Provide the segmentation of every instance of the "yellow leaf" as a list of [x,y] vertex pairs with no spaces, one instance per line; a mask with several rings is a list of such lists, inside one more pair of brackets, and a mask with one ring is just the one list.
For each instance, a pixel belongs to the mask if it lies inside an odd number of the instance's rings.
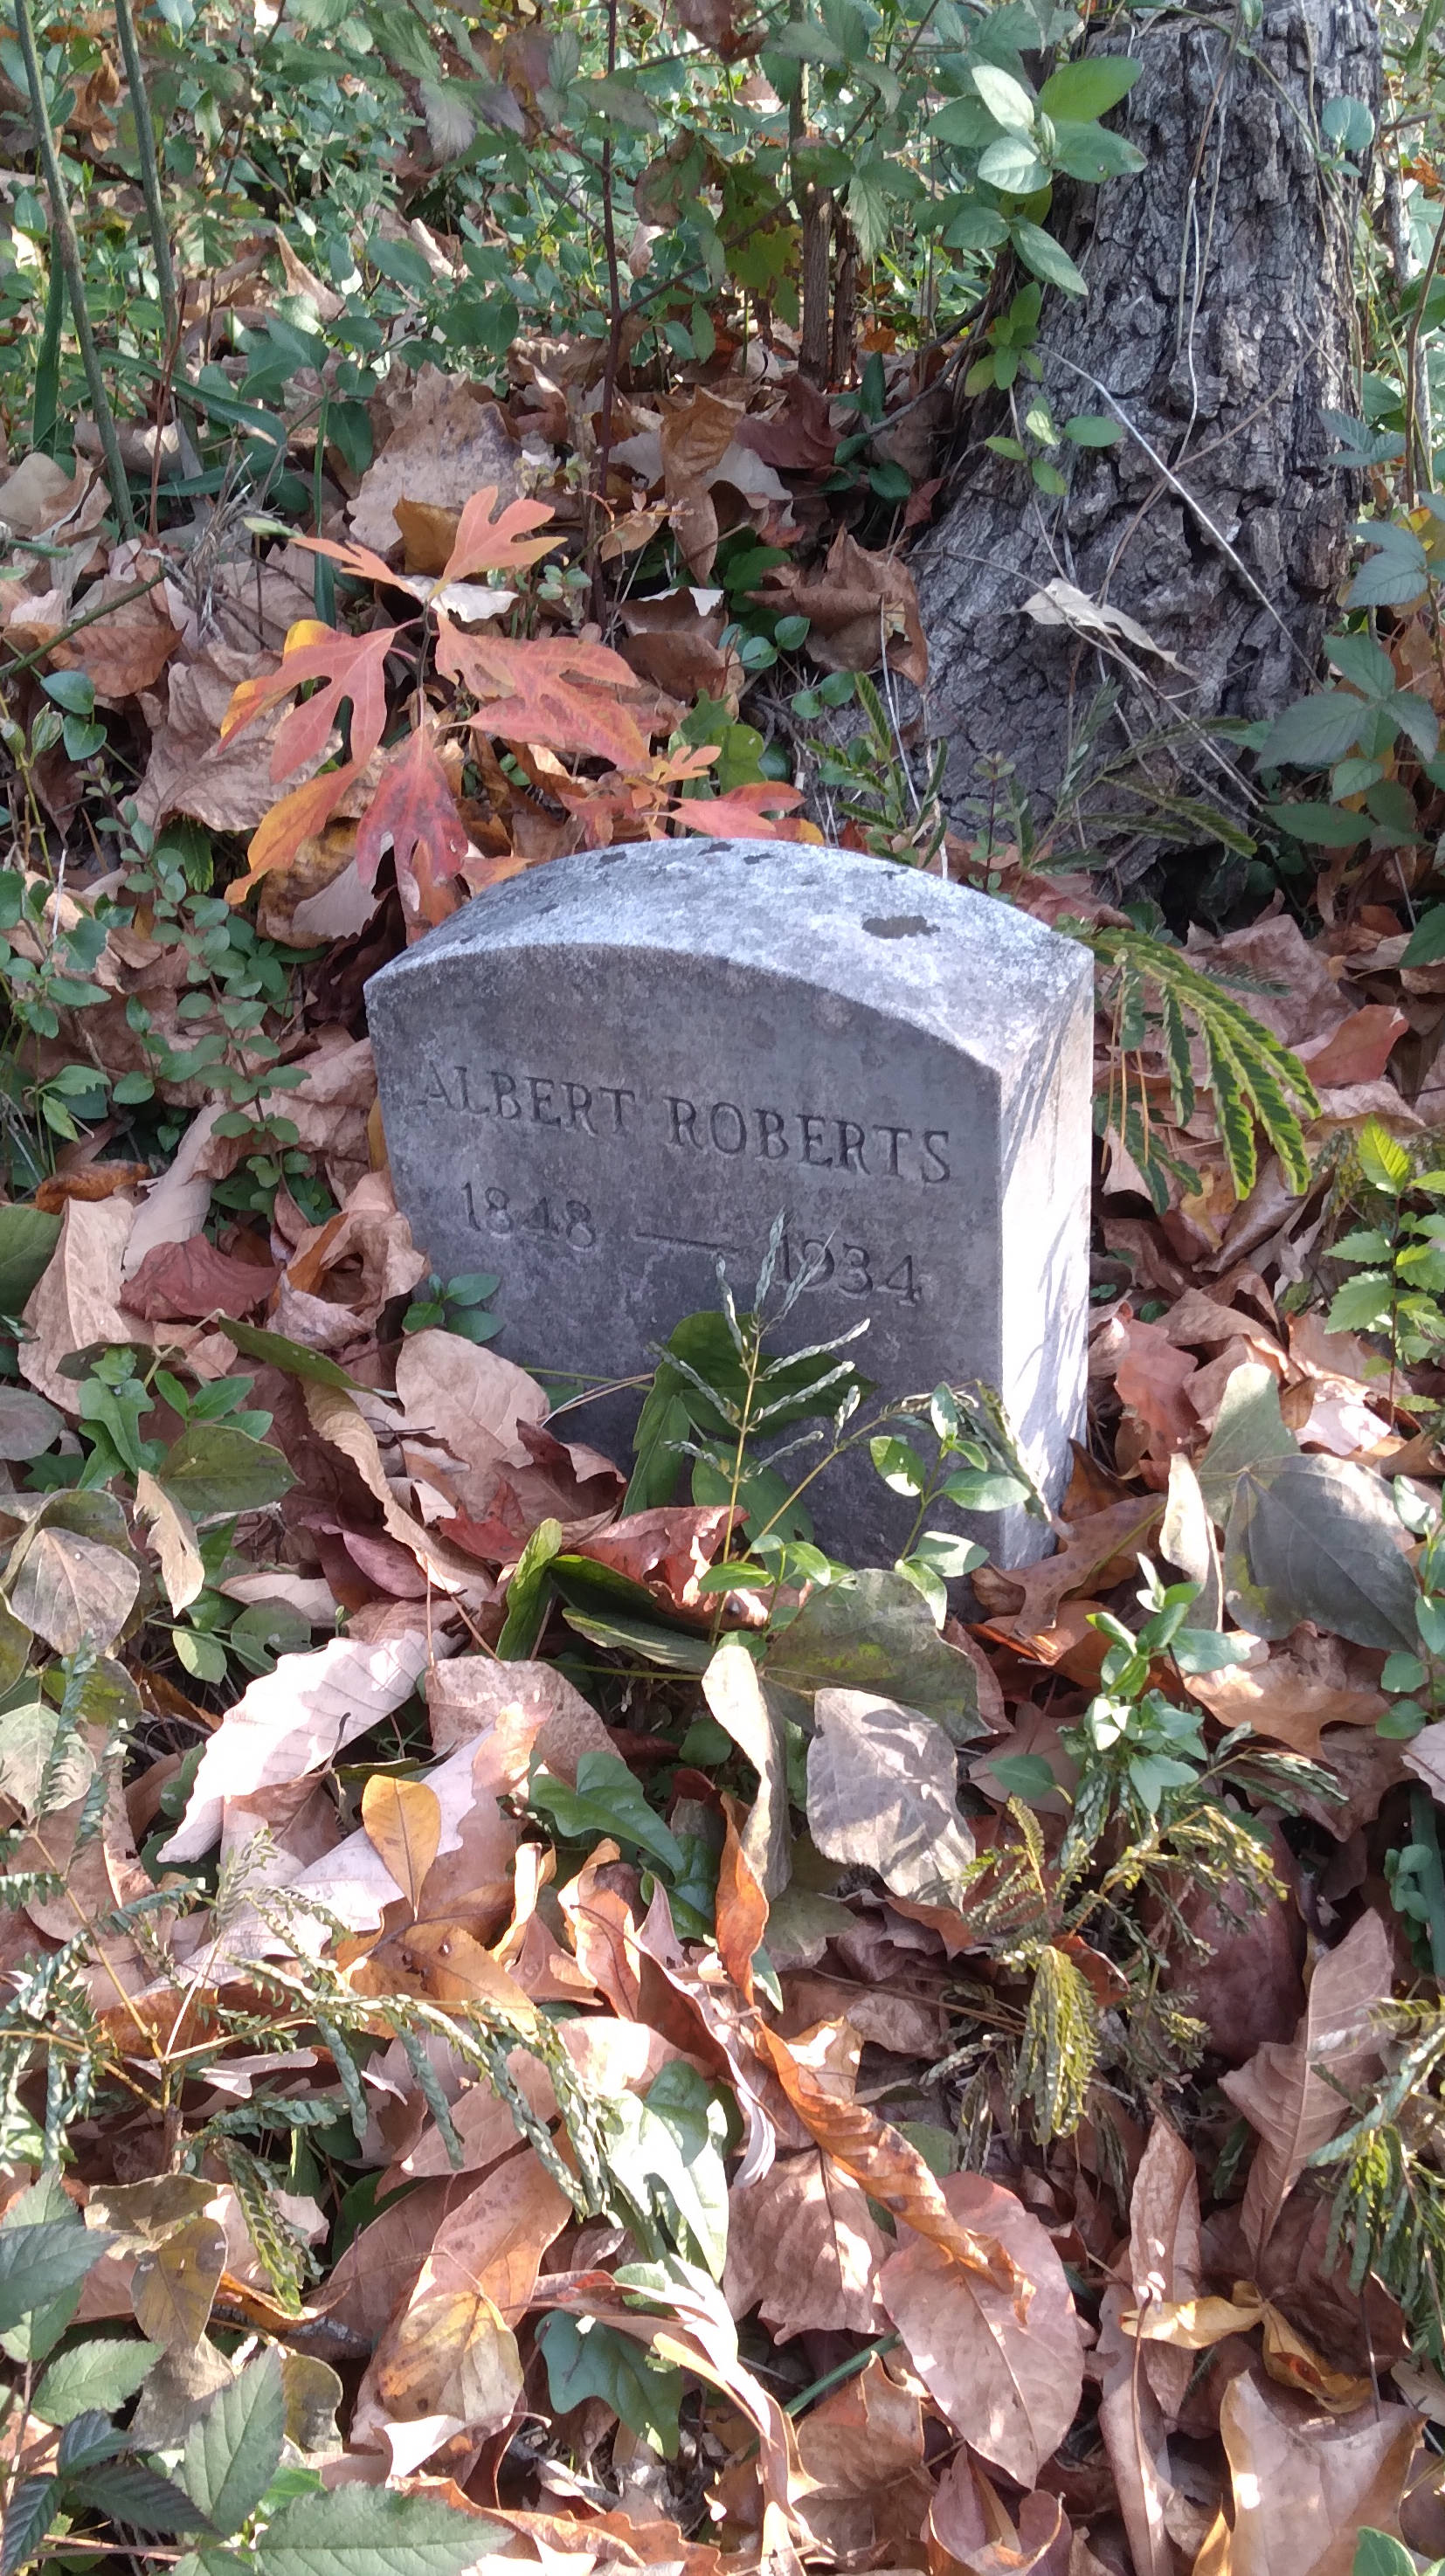
[[362,1824],[369,1841],[414,1912],[418,1909],[422,1887],[437,1853],[441,1831],[441,1808],[436,1793],[422,1783],[395,1779],[377,1773],[367,1782],[362,1801]]
[[1238,2284],[1235,2301],[1216,2296],[1181,2302],[1161,2302],[1144,2310],[1126,2311],[1119,2320],[1124,2333],[1186,2350],[1205,2350],[1233,2333],[1248,2333],[1259,2325],[1267,2310],[1257,2292],[1243,2300],[1237,2294],[1252,2285]]

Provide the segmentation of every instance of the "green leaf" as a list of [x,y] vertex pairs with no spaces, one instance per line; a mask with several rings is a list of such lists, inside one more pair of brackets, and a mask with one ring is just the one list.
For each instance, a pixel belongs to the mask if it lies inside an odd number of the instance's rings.
[[1177,1631],[1171,1641],[1169,1650],[1180,1672],[1185,1675],[1201,1675],[1223,1670],[1246,1662],[1253,1650],[1253,1640],[1248,1637],[1224,1634],[1218,1630],[1185,1627]]
[[295,1482],[295,1475],[279,1451],[229,1423],[193,1421],[166,1453],[154,1474],[170,1499],[186,1511],[194,1522],[218,1515],[260,1509],[280,1499]]
[[30,1206],[13,1204],[0,1207],[0,1314],[18,1317],[49,1263],[61,1231],[62,1218]]
[[1103,117],[1127,95],[1142,71],[1142,62],[1122,56],[1101,54],[1064,63],[1049,76],[1040,94],[1039,105],[1053,120],[1088,121]]
[[[282,2505],[267,2525],[257,2557],[257,2576],[464,2576],[475,2560],[507,2544],[507,2529],[479,2515],[457,2511],[435,2496],[357,2484],[295,2498]],[[237,2576],[235,2552],[207,2548],[199,2553],[206,2576]]]
[[1049,158],[1052,166],[1087,184],[1099,184],[1111,178],[1135,174],[1145,166],[1145,154],[1123,136],[1091,124],[1058,123],[1055,127],[1055,139]]
[[1260,764],[1267,768],[1286,764],[1309,768],[1325,767],[1351,751],[1359,739],[1370,712],[1365,702],[1349,691],[1326,689],[1288,705],[1274,721],[1259,753]]
[[927,1479],[923,1462],[910,1442],[900,1437],[878,1436],[869,1441],[870,1454],[875,1470],[889,1489],[903,1496],[915,1497],[922,1493]]
[[83,670],[64,670],[41,677],[41,685],[46,695],[57,705],[70,714],[83,717],[91,716],[94,707],[95,689],[93,680]]
[[989,1762],[989,1777],[999,1785],[1006,1796],[1016,1797],[1029,1806],[1037,1804],[1057,1790],[1058,1784],[1049,1765],[1041,1756],[1025,1754],[1015,1755],[1003,1754]]
[[1357,1152],[1362,1171],[1373,1186],[1393,1197],[1399,1195],[1408,1187],[1411,1171],[1410,1156],[1404,1145],[1387,1130],[1379,1120],[1372,1118],[1361,1128],[1357,1142]]
[[1414,928],[1401,959],[1402,967],[1417,967],[1435,964],[1445,959],[1445,904],[1435,904],[1424,912]]
[[940,1635],[932,1615],[909,1580],[890,1569],[870,1569],[810,1594],[797,1618],[768,1641],[763,1673],[770,1705],[805,1728],[811,1727],[813,1697],[819,1689],[834,1685],[874,1692],[936,1719],[955,1745],[968,1744],[987,1732],[979,1711],[977,1676],[969,1658]]
[[1369,535],[1378,542],[1344,593],[1344,605],[1349,608],[1409,605],[1427,589],[1430,565],[1422,543],[1412,530],[1384,521],[1370,528]]
[[1349,684],[1367,698],[1382,706],[1394,695],[1397,685],[1394,667],[1388,654],[1371,636],[1363,633],[1342,633],[1326,637],[1325,654],[1330,664]]
[[1312,845],[1336,848],[1353,848],[1370,837],[1370,816],[1345,811],[1339,807],[1318,802],[1296,802],[1266,804],[1263,810],[1272,822],[1299,841]]
[[1063,424],[1063,436],[1076,445],[1089,449],[1102,449],[1117,444],[1124,436],[1123,426],[1108,415],[1074,415]]
[[1033,133],[1036,111],[1035,100],[1024,84],[1002,68],[990,63],[978,63],[969,67],[972,81],[995,123],[1007,131],[1027,136]]
[[286,2419],[281,2352],[275,2346],[251,2363],[233,2383],[217,2391],[191,2426],[178,2472],[188,2495],[224,2537],[238,2531],[266,2493],[281,2461]]
[[3,2535],[0,2539],[0,2576],[14,2576],[36,2554],[50,2527],[55,2508],[57,2481],[53,2476],[38,2476],[19,2481],[4,2512]]
[[804,18],[790,21],[769,36],[769,51],[782,55],[785,59],[819,64],[828,68],[842,68],[847,61],[843,48],[820,22]]
[[978,165],[978,175],[983,182],[1004,192],[1018,196],[1028,196],[1048,183],[1048,167],[1040,160],[1025,137],[1017,134],[1008,134],[984,150]]
[[1070,294],[1085,298],[1088,292],[1087,282],[1061,244],[1036,224],[1021,217],[1014,217],[1009,224],[1009,237],[1020,260],[1038,278]]
[[0,2228],[0,2332],[11,2330],[36,2309],[44,2307],[81,2282],[113,2241],[109,2234],[74,2223],[57,2220]]
[[540,1768],[533,1773],[526,1792],[529,1805],[551,1818],[560,1836],[571,1841],[592,1841],[606,1837],[634,1845],[672,1874],[682,1874],[685,1858],[674,1834],[647,1801],[642,1785],[618,1755],[590,1750],[578,1756],[576,1789]]
[[601,2320],[552,2310],[537,2323],[536,2340],[546,2362],[551,2405],[559,2414],[570,2410],[590,2397],[600,2398],[633,2434],[649,2440],[665,2459],[676,2458],[680,2439],[678,2414],[684,2387],[681,2369],[655,2359],[644,2344]]
[[123,2460],[79,2472],[67,2479],[67,2500],[86,2505],[113,2520],[134,2525],[138,2530],[169,2535],[210,2531],[208,2519],[173,2481],[138,2462]]
[[1224,1555],[1227,1605],[1239,1625],[1258,1637],[1282,1638],[1304,1619],[1362,1646],[1409,1651],[1416,1643],[1417,1582],[1409,1561],[1400,1551],[1401,1525],[1387,1484],[1360,1466],[1324,1454],[1307,1454],[1246,1470],[1238,1481],[1227,1527]]
[[1343,1284],[1334,1296],[1328,1313],[1327,1329],[1331,1331],[1377,1331],[1387,1326],[1394,1298],[1391,1278],[1383,1272],[1367,1271]]
[[359,1382],[329,1357],[280,1335],[227,1316],[225,1320],[225,1336],[245,1355],[304,1381],[352,1392],[362,1391]]
[[164,2347],[130,2337],[97,2339],[74,2346],[51,2360],[32,2403],[32,2412],[51,2425],[62,2426],[92,2408],[111,2415],[137,2392]]
[[[1400,2541],[1376,2529],[1366,2527],[1359,2530],[1351,2576],[1416,2576],[1417,2561]],[[1433,2571],[1426,2571],[1426,2576],[1433,2576]]]
[[545,1624],[553,1594],[552,1565],[561,1548],[563,1531],[559,1520],[545,1519],[530,1533],[508,1586],[506,1616],[495,1650],[502,1660],[526,1660],[533,1655]]

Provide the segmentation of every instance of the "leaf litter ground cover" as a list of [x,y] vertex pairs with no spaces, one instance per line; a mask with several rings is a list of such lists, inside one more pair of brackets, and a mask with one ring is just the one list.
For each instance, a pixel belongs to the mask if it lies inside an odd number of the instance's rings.
[[[0,1936],[0,2343],[6,2356],[4,2572],[107,2562],[275,2576],[437,2576],[497,2553],[547,2567],[928,2569],[930,2576],[1392,2576],[1445,2552],[1445,2213],[1437,2145],[1445,1933],[1445,1548],[1440,1539],[1439,1059],[1445,974],[1404,900],[1441,693],[1425,616],[1405,615],[1273,744],[1286,766],[1351,750],[1381,707],[1423,764],[1344,805],[1271,809],[1323,863],[1305,936],[1293,907],[1170,947],[998,789],[976,831],[951,832],[901,762],[896,682],[923,684],[928,651],[898,540],[932,505],[929,403],[968,355],[978,390],[1031,373],[1037,286],[912,361],[876,315],[858,385],[831,399],[796,369],[788,328],[731,336],[684,279],[666,384],[608,373],[604,340],[503,331],[490,389],[437,360],[470,275],[460,241],[392,220],[368,251],[368,308],[395,284],[385,363],[342,353],[356,318],[277,227],[223,276],[181,282],[204,508],[169,499],[126,538],[89,463],[26,452],[0,489],[17,862],[0,885],[11,1013],[0,1288],[17,1362],[1,1389],[0,1774],[7,1838]],[[746,1411],[723,1314],[680,1321],[628,1462],[586,1448],[577,1415],[489,1348],[506,1282],[434,1277],[392,1204],[359,992],[378,963],[483,887],[568,849],[682,829],[815,835],[793,768],[836,838],[958,875],[1089,935],[1100,962],[1098,1280],[1090,1437],[1039,1563],[974,1567],[970,1622],[948,1611],[968,1551],[927,1526],[932,1501],[1018,1498],[1007,1434],[972,1390],[936,1390],[872,1430],[879,1473],[920,1507],[899,1567],[830,1565]],[[1052,96],[991,64],[942,110],[937,141],[1039,184],[1044,127],[1092,180],[1129,64],[1069,65]],[[495,68],[535,150],[557,71],[515,33]],[[784,1391],[825,1446],[862,1349]],[[644,229],[691,221],[664,154],[638,180]],[[773,184],[732,207],[776,288]],[[1108,614],[1059,583],[1030,612],[1108,637]],[[1058,246],[1015,215],[1015,253],[1068,293]],[[847,185],[853,222],[892,184],[865,151]],[[861,696],[861,749],[826,731]]]

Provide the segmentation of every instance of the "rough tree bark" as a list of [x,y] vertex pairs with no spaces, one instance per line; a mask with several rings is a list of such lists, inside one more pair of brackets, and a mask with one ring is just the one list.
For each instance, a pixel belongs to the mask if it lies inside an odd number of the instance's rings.
[[[1091,289],[1086,305],[1049,292],[1039,341],[1054,418],[1110,411],[1104,387],[1130,427],[1112,450],[1057,450],[1071,485],[1056,502],[1031,489],[1026,471],[972,444],[961,462],[962,490],[914,559],[931,655],[930,730],[951,744],[945,798],[955,812],[978,789],[980,760],[1001,754],[1045,807],[1052,802],[1079,719],[1105,678],[1123,686],[1102,747],[1114,751],[1184,721],[1268,714],[1309,685],[1346,556],[1359,489],[1326,462],[1335,444],[1320,409],[1356,410],[1352,254],[1361,191],[1318,143],[1321,109],[1344,93],[1379,111],[1380,39],[1370,0],[1267,0],[1262,25],[1247,33],[1242,9],[1223,20],[1169,14],[1109,48],[1141,55],[1145,67],[1117,121],[1147,156],[1142,174],[1081,192],[1065,238]],[[1039,626],[1021,610],[1026,596],[1059,579],[1130,614],[1183,665],[1186,676],[1134,649],[1124,664],[1065,628]],[[1192,730],[1181,747],[1146,755],[1149,772],[1227,809],[1235,803],[1222,749]],[[1011,424],[974,404],[967,425],[971,441]]]

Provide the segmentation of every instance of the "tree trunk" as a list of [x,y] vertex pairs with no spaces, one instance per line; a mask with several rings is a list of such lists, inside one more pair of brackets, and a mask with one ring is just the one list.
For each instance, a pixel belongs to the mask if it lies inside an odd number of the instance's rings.
[[[991,760],[1004,757],[1042,808],[1053,804],[1082,718],[1105,681],[1120,686],[1119,702],[1088,754],[1092,766],[1134,744],[1154,785],[1239,813],[1229,747],[1201,730],[1213,718],[1258,718],[1303,693],[1313,677],[1359,504],[1359,484],[1327,462],[1337,442],[1320,411],[1357,411],[1352,264],[1361,182],[1319,139],[1321,111],[1344,93],[1379,111],[1380,35],[1369,0],[1267,0],[1261,27],[1170,16],[1107,48],[1141,55],[1145,67],[1117,121],[1147,157],[1141,174],[1082,191],[1064,237],[1090,288],[1087,303],[1047,292],[1039,342],[1054,419],[1105,414],[1126,426],[1117,446],[1052,450],[1070,488],[1054,500],[1032,487],[1027,469],[971,444],[962,463],[963,488],[914,559],[932,665],[931,730],[950,742],[945,800],[960,821]],[[1021,613],[1025,599],[1057,580],[1134,618],[1183,670],[1123,639],[1121,651]],[[970,411],[969,439],[1016,426],[992,394]]]

